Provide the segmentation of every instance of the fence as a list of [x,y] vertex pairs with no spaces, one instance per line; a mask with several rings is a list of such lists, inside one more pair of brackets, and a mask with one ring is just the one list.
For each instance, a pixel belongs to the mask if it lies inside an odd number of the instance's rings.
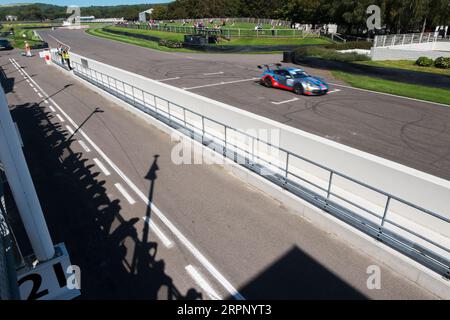
[[308,31],[295,29],[262,29],[256,30],[252,29],[230,28],[222,28],[218,29],[205,27],[201,28],[197,28],[192,26],[179,26],[155,24],[134,24],[125,23],[117,25],[134,29],[149,30],[153,30],[185,34],[210,33],[218,34],[228,38],[237,37],[254,37],[258,38],[262,37],[277,38],[297,38],[316,37],[320,37],[320,30],[312,30]]
[[[156,94],[122,80],[90,67],[90,64],[107,67],[100,63],[82,58],[78,58],[79,62],[73,60],[74,74],[147,114],[199,142],[208,148],[258,174],[268,180],[326,211],[376,239],[412,258],[445,277],[450,278],[450,250],[448,245],[435,238],[431,239],[404,223],[392,209],[402,207],[413,216],[422,215],[433,220],[440,230],[450,230],[450,219],[351,177],[251,134],[206,116]],[[347,192],[350,184],[353,191],[359,188],[359,193],[375,196],[382,205],[379,209],[355,198],[353,192]],[[61,66],[58,56],[53,52],[52,61]],[[318,179],[307,172],[319,172],[322,179]],[[120,69],[108,67],[112,70],[120,71]]]
[[276,19],[254,18],[200,18],[198,19],[188,19],[166,20],[162,20],[156,21],[162,23],[175,23],[179,24],[186,23],[196,23],[201,22],[205,24],[211,21],[215,21],[213,22],[218,23],[224,21],[228,24],[239,23],[264,24],[267,24],[279,26],[290,27],[291,25],[291,21],[282,20]]
[[438,37],[436,33],[419,33],[405,34],[383,35],[379,35],[375,36],[374,43],[373,47],[385,47],[403,45],[414,44],[427,43],[431,43],[436,42]]

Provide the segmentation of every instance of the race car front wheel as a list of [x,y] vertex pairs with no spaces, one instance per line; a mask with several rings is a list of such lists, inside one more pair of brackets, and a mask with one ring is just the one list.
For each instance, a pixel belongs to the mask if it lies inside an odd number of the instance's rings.
[[264,85],[269,88],[272,87],[272,81],[270,77],[268,77],[264,79]]
[[295,93],[299,95],[303,95],[304,92],[303,87],[302,85],[296,85],[294,88],[294,93]]

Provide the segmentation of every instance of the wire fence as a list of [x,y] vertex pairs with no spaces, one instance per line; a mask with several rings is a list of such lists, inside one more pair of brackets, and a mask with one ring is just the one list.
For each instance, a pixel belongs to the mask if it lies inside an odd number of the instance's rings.
[[[262,176],[272,182],[321,208],[360,230],[379,240],[421,263],[445,277],[450,278],[450,247],[445,243],[440,243],[441,239],[431,238],[406,225],[396,214],[395,210],[407,210],[411,216],[427,216],[443,230],[450,228],[450,219],[359,181],[339,172],[275,145],[256,136],[232,127],[193,111],[157,95],[91,68],[84,63],[73,62],[74,74],[173,128],[217,153]],[[355,190],[382,204],[374,206],[363,199],[354,196]],[[52,58],[53,62],[64,67],[57,55],[53,53]],[[314,178],[309,172],[315,172]]]
[[190,23],[201,23],[205,24],[210,23],[220,23],[224,22],[229,25],[232,25],[236,23],[260,24],[268,24],[276,26],[291,27],[292,22],[290,21],[277,19],[257,18],[200,18],[198,19],[187,19],[165,20],[157,20],[157,22],[162,23],[173,23],[177,24]]
[[143,23],[123,23],[116,25],[133,29],[162,31],[167,32],[187,34],[211,33],[223,36],[229,38],[237,37],[248,38],[313,38],[320,37],[320,29],[314,30],[282,29],[272,28],[274,29],[254,29],[232,28],[220,28],[185,26],[167,25]]

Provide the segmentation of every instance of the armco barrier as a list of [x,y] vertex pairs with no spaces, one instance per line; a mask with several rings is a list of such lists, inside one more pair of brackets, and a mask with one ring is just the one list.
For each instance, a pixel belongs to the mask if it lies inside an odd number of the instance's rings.
[[[401,165],[351,148],[216,101],[72,53],[74,74],[117,97],[148,114],[251,170],[262,175],[272,182],[297,195],[421,263],[445,277],[450,277],[450,210],[447,202],[450,197],[450,182]],[[277,131],[280,139],[276,145],[249,132],[253,130]],[[59,63],[58,56],[53,54],[54,63]]]

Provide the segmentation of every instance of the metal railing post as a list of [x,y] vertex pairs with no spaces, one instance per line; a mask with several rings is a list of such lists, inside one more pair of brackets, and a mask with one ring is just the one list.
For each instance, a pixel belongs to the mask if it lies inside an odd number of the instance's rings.
[[327,199],[329,199],[331,193],[332,181],[333,175],[333,171],[330,171],[329,182],[327,192]]
[[392,197],[388,196],[384,211],[381,223],[381,226],[384,226],[385,219],[387,215],[388,211],[388,209],[390,202],[391,198]]

